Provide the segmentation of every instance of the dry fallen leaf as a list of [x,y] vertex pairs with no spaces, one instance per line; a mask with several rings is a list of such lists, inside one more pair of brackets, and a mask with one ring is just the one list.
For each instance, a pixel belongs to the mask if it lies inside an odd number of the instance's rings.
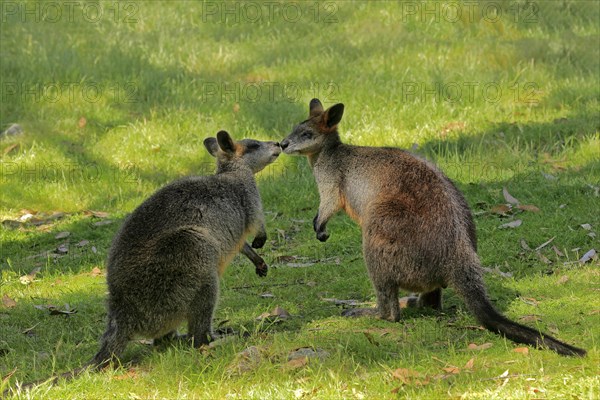
[[538,247],[537,246],[535,250],[538,251],[545,247],[552,242],[555,238],[555,236],[540,245]]
[[28,274],[20,277],[20,282],[25,285],[27,285],[33,282],[37,273],[41,271],[41,269],[42,268],[39,267],[35,268]]
[[94,277],[101,276],[103,275],[103,273],[101,269],[97,267],[94,267],[90,273],[90,275]]
[[514,228],[518,227],[522,225],[522,220],[518,219],[519,220],[515,220],[508,223],[503,224],[499,226],[500,229],[513,228]]
[[520,353],[526,355],[528,355],[529,351],[529,348],[527,347],[521,347],[513,349],[513,352]]
[[533,205],[523,205],[519,204],[518,206],[517,204],[517,208],[524,211],[535,212],[539,212],[540,210],[537,206]]
[[256,368],[260,363],[263,357],[261,348],[254,346],[250,346],[241,352],[237,354],[235,358],[232,362],[228,367],[229,373],[242,373],[250,371]]
[[493,344],[488,342],[480,345],[474,344],[476,343],[471,343],[468,345],[468,349],[471,350],[484,350],[489,348],[493,346]]
[[566,275],[564,275],[560,277],[557,282],[558,284],[562,284],[566,283],[569,279],[570,278]]
[[83,128],[87,125],[87,121],[85,117],[82,116],[79,120],[78,122],[78,126],[79,128]]
[[399,368],[392,372],[393,377],[400,380],[403,384],[410,385],[421,386],[425,385],[429,383],[429,378],[426,377],[421,379],[421,375],[419,372],[411,370],[404,368]]
[[503,195],[505,200],[509,203],[514,205],[518,205],[520,203],[519,200],[512,196],[504,186],[503,188]]
[[337,305],[349,306],[354,307],[360,305],[365,303],[352,299],[344,300],[333,298],[321,298],[321,300],[327,302],[331,302]]
[[531,251],[532,249],[530,248],[525,240],[526,239],[520,239],[520,244],[522,249],[527,251]]
[[108,212],[89,210],[87,210],[83,212],[87,215],[91,215],[98,218],[105,218],[109,216]]
[[292,350],[288,356],[288,362],[294,359],[303,358],[317,358],[322,360],[329,356],[328,352],[322,349],[318,348],[315,349],[310,347],[303,347]]
[[125,373],[113,377],[114,380],[120,380],[133,379],[137,378],[138,375],[135,369],[130,369],[125,372]]
[[2,304],[3,304],[5,308],[12,308],[16,306],[17,305],[16,301],[11,298],[7,295],[5,294],[2,299]]
[[114,221],[106,219],[108,220],[99,221],[94,223],[93,225],[99,227],[99,226],[103,226],[108,225],[114,223],[112,222]]
[[64,310],[62,310],[53,305],[34,305],[35,308],[41,310],[48,310],[51,316],[52,315],[69,315],[77,313],[77,309],[71,309],[69,305],[70,304],[65,304]]
[[3,156],[8,154],[12,151],[19,148],[20,144],[21,143],[14,143],[3,150]]
[[64,239],[70,236],[71,233],[67,231],[66,231],[58,233],[55,237],[55,239]]
[[286,310],[279,306],[277,306],[270,312],[266,312],[257,317],[257,320],[264,320],[272,322],[281,322],[291,316]]
[[273,262],[278,264],[281,263],[293,262],[294,261],[298,258],[297,256],[289,255],[281,255],[274,258]]
[[592,226],[588,223],[580,225],[583,229],[590,231],[592,228]]
[[448,373],[453,374],[458,374],[460,373],[460,369],[458,367],[453,366],[449,367],[446,367],[441,369]]
[[474,364],[475,360],[475,358],[471,358],[465,365],[463,368],[469,370],[473,369]]
[[580,263],[585,263],[595,258],[596,254],[596,250],[595,249],[591,249],[582,256],[579,260]]
[[297,369],[303,367],[308,364],[308,357],[302,357],[300,358],[292,359],[285,364],[285,368],[286,367],[290,369]]
[[524,297],[519,297],[520,300],[529,305],[536,306],[538,306],[539,302],[539,301],[534,298]]
[[510,213],[511,209],[511,207],[505,204],[500,204],[502,205],[496,205],[492,207],[490,211],[495,214],[506,216]]
[[53,251],[56,253],[60,255],[63,255],[68,253],[68,245],[65,243],[64,243],[60,245]]
[[552,249],[558,257],[564,257],[564,254],[554,245],[553,244]]
[[546,264],[550,264],[553,262],[549,259],[539,251],[537,251],[536,254],[539,259]]
[[309,267],[315,265],[315,263],[313,262],[307,262],[305,263],[287,263],[286,266],[293,268],[300,268]]

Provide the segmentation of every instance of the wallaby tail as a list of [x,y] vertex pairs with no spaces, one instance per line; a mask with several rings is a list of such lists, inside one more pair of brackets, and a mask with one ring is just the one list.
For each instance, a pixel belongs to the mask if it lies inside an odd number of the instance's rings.
[[112,360],[123,352],[128,342],[128,337],[119,332],[115,320],[109,317],[108,327],[101,340],[101,347],[97,354],[88,362],[81,367],[72,370],[64,373],[52,376],[48,378],[22,384],[16,390],[8,388],[4,391],[1,398],[7,397],[11,392],[15,394],[18,392],[25,391],[40,385],[54,385],[60,380],[70,381],[88,370],[94,371],[98,371],[109,365]]
[[517,343],[549,348],[561,355],[568,356],[585,356],[587,352],[584,350],[564,343],[548,335],[510,320],[498,312],[491,303],[487,295],[481,273],[481,269],[478,262],[467,268],[467,272],[463,269],[460,274],[456,274],[453,284],[454,288],[463,299],[470,310],[481,324],[487,329],[493,332],[500,334]]
[[90,365],[86,363],[86,365],[58,375],[54,375],[48,378],[21,384],[17,388],[11,389],[10,387],[5,390],[2,394],[0,398],[4,399],[8,397],[11,393],[14,395],[40,385],[54,385],[58,380],[62,379],[66,381],[73,379],[84,372],[88,369]]

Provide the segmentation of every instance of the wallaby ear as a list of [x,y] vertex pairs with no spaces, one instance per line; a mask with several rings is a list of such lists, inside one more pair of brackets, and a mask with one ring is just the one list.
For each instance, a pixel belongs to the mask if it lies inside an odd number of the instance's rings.
[[224,131],[219,131],[217,134],[217,141],[219,146],[224,152],[231,153],[235,152],[235,144],[228,132]]
[[322,104],[319,99],[315,98],[314,98],[310,101],[309,106],[309,117],[313,117],[320,114],[324,111]]
[[213,157],[217,157],[217,154],[219,150],[219,146],[216,139],[212,137],[208,138],[206,138],[203,142],[204,145],[207,150]]
[[327,128],[331,128],[338,124],[341,120],[343,115],[344,109],[344,104],[339,103],[332,106],[325,111],[323,115],[323,122]]

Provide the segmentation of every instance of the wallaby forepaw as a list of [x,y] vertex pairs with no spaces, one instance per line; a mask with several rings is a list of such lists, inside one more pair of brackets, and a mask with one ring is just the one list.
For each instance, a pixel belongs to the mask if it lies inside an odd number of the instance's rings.
[[259,249],[257,248],[262,248],[265,244],[267,240],[267,236],[259,236],[255,237],[252,243],[252,248]]
[[328,239],[330,235],[326,232],[324,231],[320,231],[322,232],[317,232],[316,238],[320,241],[322,242],[326,242]]
[[258,276],[261,277],[266,277],[267,275],[268,270],[268,266],[266,263],[262,262],[262,263],[256,265],[255,271]]

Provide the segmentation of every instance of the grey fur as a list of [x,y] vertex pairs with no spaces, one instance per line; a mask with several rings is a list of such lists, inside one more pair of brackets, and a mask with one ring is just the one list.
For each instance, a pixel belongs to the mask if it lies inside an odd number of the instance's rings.
[[107,280],[109,289],[108,308],[108,326],[101,340],[101,348],[92,361],[94,367],[102,367],[122,353],[128,341],[138,336],[156,339],[171,335],[183,321],[188,321],[188,337],[196,347],[213,340],[212,319],[219,293],[219,278],[232,258],[243,248],[246,255],[251,254],[248,246],[244,246],[246,236],[255,235],[252,247],[261,248],[267,240],[260,197],[253,175],[275,160],[280,152],[279,143],[263,142],[247,139],[235,143],[226,131],[217,133],[217,139],[207,138],[204,143],[208,151],[218,159],[216,175],[184,178],[165,186],[141,204],[126,220],[114,240],[108,257]]
[[286,154],[306,156],[312,168],[320,196],[319,210],[314,220],[314,229],[318,240],[325,241],[329,238],[326,228],[327,221],[341,208],[362,227],[363,252],[367,269],[377,295],[377,310],[369,309],[350,310],[344,315],[353,316],[378,314],[383,319],[398,321],[400,317],[398,294],[399,289],[420,293],[419,299],[410,299],[409,305],[429,306],[438,309],[442,306],[441,289],[451,285],[463,299],[467,306],[485,327],[516,342],[548,347],[563,355],[585,355],[586,351],[561,342],[535,330],[508,320],[493,308],[487,296],[477,251],[475,227],[468,204],[454,184],[434,165],[401,149],[351,146],[341,143],[337,129],[344,110],[343,104],[336,104],[325,111],[317,98],[309,103],[309,118],[295,127],[280,145]]

